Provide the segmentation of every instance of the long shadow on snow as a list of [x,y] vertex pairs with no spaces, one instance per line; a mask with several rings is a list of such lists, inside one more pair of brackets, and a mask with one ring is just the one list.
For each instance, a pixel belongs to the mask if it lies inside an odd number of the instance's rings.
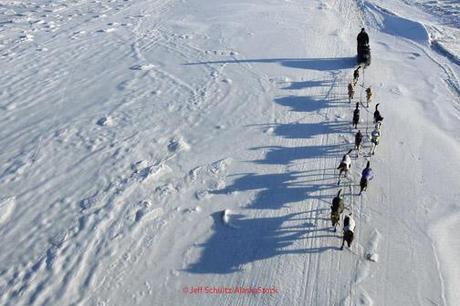
[[252,148],[252,150],[268,150],[264,159],[255,161],[255,163],[262,164],[283,164],[287,165],[294,161],[298,160],[314,158],[325,157],[335,157],[343,155],[344,150],[345,150],[349,147],[344,144],[339,144],[337,145],[325,145],[297,147],[286,147],[274,146],[260,147]]
[[291,139],[304,138],[310,138],[321,135],[326,134],[339,133],[343,134],[349,132],[350,124],[347,122],[320,122],[316,123],[299,123],[283,124],[273,125],[273,134],[287,138]]
[[335,103],[333,99],[326,100],[328,99],[315,99],[314,97],[306,96],[288,96],[286,97],[278,98],[274,100],[277,104],[291,108],[290,111],[299,112],[314,112],[319,110],[324,109],[335,107],[339,107],[343,106],[343,103],[339,103],[338,100]]
[[261,59],[251,59],[241,60],[235,59],[231,60],[211,61],[198,62],[192,63],[187,63],[183,65],[201,65],[224,64],[258,63],[278,63],[283,66],[293,68],[314,70],[323,71],[345,69],[351,68],[355,67],[356,61],[356,57],[338,57],[336,58],[312,58],[308,59],[296,58],[283,58]]
[[[295,240],[325,237],[337,237],[331,234],[310,236],[302,236],[314,232],[329,231],[329,229],[316,229],[314,224],[308,222],[300,225],[290,226],[282,226],[284,222],[298,220],[293,217],[303,213],[297,213],[279,217],[247,219],[240,215],[231,217],[231,226],[222,223],[222,212],[217,212],[212,215],[214,222],[213,228],[214,233],[208,241],[200,246],[205,248],[198,262],[190,265],[187,271],[194,273],[218,273],[222,274],[235,272],[240,270],[242,265],[251,262],[285,254],[294,254],[317,253],[340,248],[331,246],[297,250],[286,250]],[[278,209],[289,203],[294,203],[315,198],[325,202],[328,208],[330,201],[325,200],[328,196],[320,195],[322,190],[336,188],[336,184],[326,184],[313,180],[317,184],[312,184],[308,181],[299,181],[298,178],[318,175],[298,172],[257,175],[253,173],[246,174],[234,180],[233,184],[223,189],[210,192],[216,194],[226,194],[237,191],[259,190],[255,198],[248,207],[255,209]],[[326,145],[295,148],[273,147],[261,147],[252,149],[269,149],[264,160],[254,161],[261,164],[288,164],[295,160],[331,156],[336,156],[344,150],[341,145]],[[223,61],[192,63],[186,65],[237,63],[273,63],[278,62],[284,66],[304,69],[323,70],[334,70],[354,67],[354,58],[326,58],[322,59],[271,59]],[[273,130],[276,135],[291,138],[309,138],[317,135],[344,132],[349,127],[339,123],[317,123],[313,124],[295,124],[279,125]],[[291,96],[274,100],[278,104],[291,107],[291,111],[311,112],[318,111],[324,108],[335,107],[340,105],[332,100],[316,100],[311,97],[301,97]],[[307,81],[289,85],[288,89],[300,89],[305,87],[324,86],[329,85],[323,81]],[[326,174],[326,170],[322,170],[322,177],[335,174]],[[310,217],[303,220],[313,220],[319,217]]]
[[296,182],[297,179],[302,177],[302,172],[289,172],[287,173],[267,174],[259,175],[252,173],[246,174],[234,180],[232,184],[223,189],[211,191],[210,193],[217,194],[227,194],[238,191],[242,191],[259,190],[256,196],[252,201],[248,208],[255,209],[278,209],[283,207],[289,203],[295,203],[303,201],[307,199],[322,199],[325,197],[313,194],[324,190],[337,188],[335,184],[324,184],[324,182]]
[[290,85],[287,87],[285,87],[281,89],[292,90],[296,90],[313,87],[322,87],[326,86],[329,87],[334,83],[330,80],[312,80],[308,81],[290,82],[289,81]]
[[[207,242],[199,245],[204,249],[198,261],[190,265],[185,271],[201,274],[211,273],[216,274],[226,274],[241,271],[241,266],[248,263],[269,258],[276,256],[288,254],[295,254],[316,253],[339,248],[329,246],[310,249],[286,249],[290,246],[297,240],[307,238],[302,236],[309,233],[322,231],[325,229],[315,229],[313,224],[309,223],[293,227],[283,227],[283,223],[291,221],[291,218],[301,213],[294,213],[279,217],[259,218],[245,218],[241,215],[233,215],[231,219],[231,226],[225,225],[222,221],[222,212],[216,212],[211,215],[214,221],[212,229],[213,233]],[[288,230],[295,227],[296,231]]]

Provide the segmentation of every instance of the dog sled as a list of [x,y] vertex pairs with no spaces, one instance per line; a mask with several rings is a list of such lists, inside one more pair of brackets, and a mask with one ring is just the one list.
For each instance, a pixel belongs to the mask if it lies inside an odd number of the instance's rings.
[[360,64],[370,65],[371,61],[371,58],[370,49],[369,45],[361,45],[363,46],[358,46],[357,51],[357,63]]

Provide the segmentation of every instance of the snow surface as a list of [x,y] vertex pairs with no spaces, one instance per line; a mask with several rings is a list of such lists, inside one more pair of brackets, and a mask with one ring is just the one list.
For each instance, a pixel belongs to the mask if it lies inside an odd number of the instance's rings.
[[[456,231],[460,224],[460,103],[460,43],[460,2],[449,0],[336,0],[318,1],[282,0],[245,0],[223,1],[199,0],[5,0],[0,2],[0,151],[0,305],[458,305],[460,243]],[[343,154],[353,147],[352,106],[348,103],[347,90],[355,66],[356,36],[362,26],[367,27],[371,40],[372,64],[361,74],[354,102],[364,99],[364,88],[371,86],[374,94],[369,111],[362,109],[359,127],[367,137],[372,127],[372,111],[377,102],[384,117],[381,142],[374,156],[367,156],[371,146],[365,136],[364,155],[353,159],[351,175],[337,187],[337,166]],[[331,201],[339,188],[344,188],[345,202],[357,222],[353,246],[340,251],[341,233],[332,231],[329,217]],[[192,288],[205,287],[261,287],[278,289],[270,294],[216,294],[192,293]],[[363,196],[358,196],[358,180],[368,158],[376,176]]]

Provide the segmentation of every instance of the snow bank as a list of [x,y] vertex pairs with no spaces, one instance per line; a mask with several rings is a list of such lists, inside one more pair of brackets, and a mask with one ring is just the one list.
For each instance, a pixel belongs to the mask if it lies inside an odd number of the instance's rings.
[[368,1],[364,1],[364,6],[366,13],[371,16],[376,25],[381,31],[391,35],[397,36],[424,44],[429,44],[429,35],[427,30],[424,25],[418,22],[401,17],[390,11]]

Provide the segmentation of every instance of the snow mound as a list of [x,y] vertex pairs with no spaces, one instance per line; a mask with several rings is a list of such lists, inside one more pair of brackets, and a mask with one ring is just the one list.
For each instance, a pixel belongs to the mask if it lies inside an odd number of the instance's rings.
[[105,33],[110,33],[116,31],[116,29],[114,28],[109,28],[105,29],[101,29],[96,32]]
[[226,158],[226,159],[219,160],[209,165],[208,169],[209,173],[214,174],[214,175],[226,171],[227,167],[231,164],[232,160],[230,158]]
[[101,118],[97,121],[97,125],[104,126],[109,126],[107,127],[113,126],[113,121],[112,117],[108,116],[105,116]]
[[230,212],[232,212],[228,209],[225,209],[223,212],[222,216],[222,220],[224,224],[229,224],[230,220]]
[[374,229],[371,236],[370,240],[368,244],[368,249],[365,256],[367,260],[374,262],[378,262],[379,257],[377,253],[376,253],[381,237],[381,235],[378,230]]
[[24,34],[20,36],[20,39],[24,41],[33,41],[34,37],[35,36],[29,33],[24,33]]
[[132,70],[136,70],[147,71],[154,69],[152,68],[155,68],[155,65],[151,64],[139,64],[135,65],[129,68]]
[[200,190],[195,193],[195,198],[198,200],[206,199],[211,197],[211,195],[210,195],[208,190]]
[[145,200],[140,203],[140,208],[135,212],[134,221],[137,223],[143,221],[151,221],[159,217],[164,213],[162,208],[161,207],[152,209],[152,204],[149,200]]
[[182,137],[175,137],[171,139],[168,145],[168,150],[171,152],[187,151],[190,150],[190,146],[185,141]]
[[367,254],[366,255],[366,259],[373,262],[378,262],[378,254],[373,253],[369,253]]
[[225,209],[222,213],[222,220],[223,224],[232,228],[238,228],[232,224],[231,221],[231,217],[232,213],[231,210],[227,209]]
[[9,218],[13,212],[16,203],[15,198],[9,198],[5,200],[3,200],[0,204],[0,226],[2,226]]
[[138,179],[142,181],[153,178],[159,175],[164,171],[169,172],[170,168],[162,162],[157,162],[152,165],[147,162],[148,161],[143,160],[133,163],[131,167]]

